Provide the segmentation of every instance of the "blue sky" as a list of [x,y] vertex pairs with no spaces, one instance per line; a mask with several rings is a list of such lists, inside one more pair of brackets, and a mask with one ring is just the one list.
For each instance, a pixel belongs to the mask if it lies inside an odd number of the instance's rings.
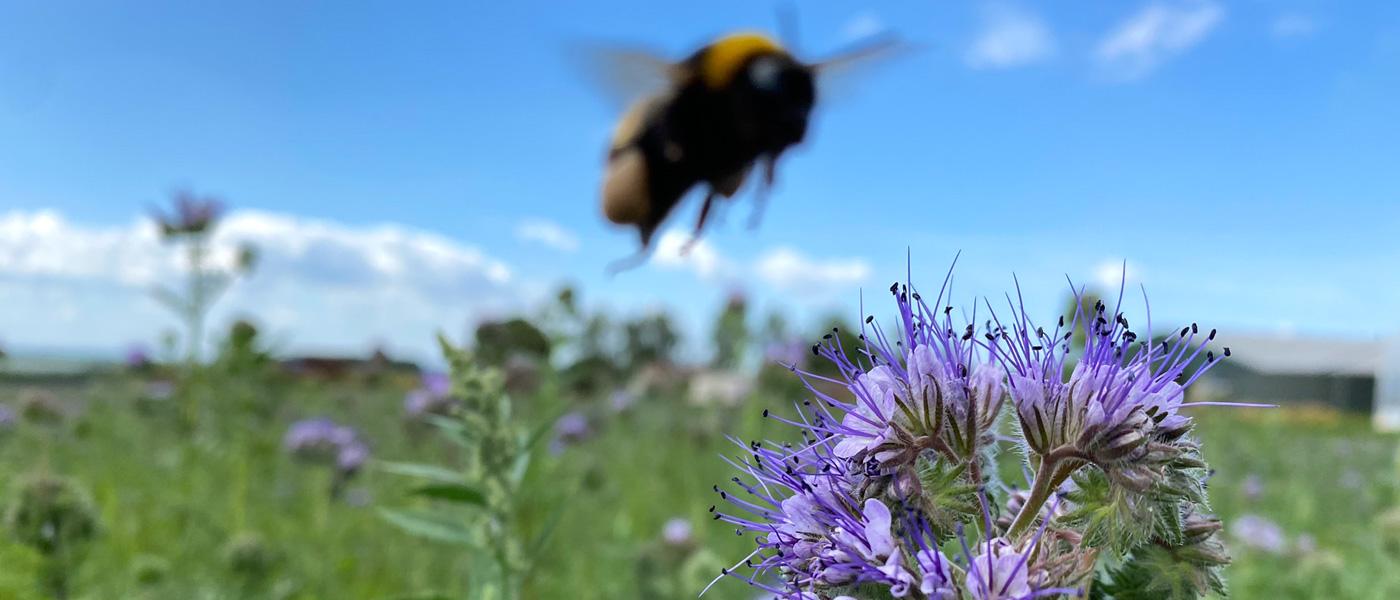
[[[692,328],[704,323],[731,289],[745,290],[763,310],[783,306],[802,320],[833,309],[852,310],[861,288],[876,301],[912,252],[915,280],[932,287],[959,250],[958,300],[1001,294],[1017,273],[1031,302],[1051,314],[1064,294],[1064,275],[1092,284],[1127,259],[1130,281],[1148,286],[1156,319],[1210,323],[1223,329],[1368,337],[1400,333],[1400,241],[1400,117],[1400,8],[1391,3],[1186,1],[1079,4],[884,2],[799,3],[800,51],[814,59],[875,31],[892,30],[916,50],[832,86],[807,144],[786,158],[761,229],[747,230],[748,197],[730,206],[695,254],[685,260],[665,252],[646,267],[609,279],[603,265],[632,251],[635,237],[601,221],[596,196],[605,141],[617,111],[571,53],[582,42],[633,43],[676,58],[727,30],[775,27],[776,3],[724,1],[666,6],[650,2],[420,4],[246,3],[224,9],[180,3],[0,3],[0,304],[0,341],[15,347],[111,349],[154,338],[171,323],[145,291],[173,268],[137,222],[173,188],[186,186],[225,197],[235,209],[228,238],[264,240],[270,263],[231,293],[216,318],[249,313],[268,323],[287,347],[356,351],[379,341],[411,353],[428,353],[431,332],[526,308],[562,280],[578,283],[589,302],[631,312],[669,306]],[[679,230],[694,221],[694,202],[673,219]]]

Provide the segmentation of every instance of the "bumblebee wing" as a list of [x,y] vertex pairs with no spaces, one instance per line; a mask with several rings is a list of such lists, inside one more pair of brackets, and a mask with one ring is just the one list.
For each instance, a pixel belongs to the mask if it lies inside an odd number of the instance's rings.
[[858,42],[824,59],[810,65],[817,75],[820,97],[827,98],[846,96],[851,88],[855,87],[859,78],[875,70],[880,66],[911,53],[915,48],[892,34],[884,34],[875,36]]
[[640,98],[660,93],[680,77],[682,67],[647,49],[621,47],[595,43],[574,44],[569,50],[569,58],[576,64],[577,68],[615,109],[622,109]]

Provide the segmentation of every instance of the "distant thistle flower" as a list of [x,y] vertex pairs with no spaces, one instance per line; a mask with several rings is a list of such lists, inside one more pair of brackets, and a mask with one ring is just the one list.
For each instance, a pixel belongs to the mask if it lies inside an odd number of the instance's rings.
[[223,204],[213,197],[200,197],[189,191],[183,190],[176,193],[173,199],[173,212],[168,214],[158,211],[153,211],[155,220],[163,237],[167,239],[185,235],[196,235],[204,233],[223,213]]

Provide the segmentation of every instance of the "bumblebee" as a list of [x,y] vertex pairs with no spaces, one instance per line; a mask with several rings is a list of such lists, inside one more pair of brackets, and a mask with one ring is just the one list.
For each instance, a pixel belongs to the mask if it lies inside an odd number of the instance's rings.
[[869,53],[887,44],[879,44],[824,63],[804,64],[773,39],[760,33],[742,32],[725,36],[703,47],[679,63],[665,64],[663,88],[633,103],[616,125],[608,153],[601,194],[603,213],[612,223],[636,227],[641,247],[637,255],[614,263],[609,269],[615,272],[644,260],[658,228],[692,188],[704,185],[705,195],[688,249],[700,237],[716,199],[734,197],[757,165],[761,170],[762,183],[750,225],[757,225],[768,190],[773,184],[777,162],[786,150],[804,141],[818,95],[817,74],[823,67]]

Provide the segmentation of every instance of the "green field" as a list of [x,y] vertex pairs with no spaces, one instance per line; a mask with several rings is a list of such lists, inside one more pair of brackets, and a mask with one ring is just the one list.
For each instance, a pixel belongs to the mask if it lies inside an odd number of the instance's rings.
[[[437,593],[463,598],[470,561],[461,549],[412,537],[382,521],[375,508],[411,506],[405,479],[370,467],[358,475],[339,500],[330,499],[327,469],[292,461],[280,447],[287,424],[297,418],[324,415],[355,426],[369,439],[375,459],[452,463],[455,450],[428,429],[405,426],[401,402],[412,381],[337,384],[209,378],[197,384],[199,422],[193,430],[184,425],[175,401],[141,402],[143,386],[134,376],[111,376],[54,391],[67,416],[55,423],[20,421],[0,439],[0,486],[8,493],[25,475],[48,473],[71,477],[89,488],[100,514],[100,531],[72,580],[73,598],[406,598]],[[523,531],[538,531],[559,510],[558,528],[542,548],[524,594],[530,598],[692,598],[721,565],[744,556],[747,540],[708,519],[712,485],[731,476],[717,455],[726,450],[721,431],[749,438],[787,432],[758,413],[789,401],[761,394],[734,410],[695,408],[670,395],[639,398],[633,408],[618,414],[602,400],[574,405],[591,416],[596,436],[556,452],[542,451],[526,477]],[[1276,521],[1289,537],[1289,548],[1279,555],[1231,542],[1235,563],[1227,572],[1235,598],[1400,598],[1400,539],[1393,527],[1388,541],[1380,514],[1399,504],[1395,437],[1371,433],[1363,419],[1307,410],[1248,411],[1213,409],[1198,413],[1206,456],[1218,472],[1210,482],[1213,504],[1226,522],[1250,512]],[[38,598],[40,556],[29,548],[0,536],[0,598]],[[268,569],[252,576],[231,566],[229,543],[250,533],[261,537]],[[530,418],[557,413],[566,404],[548,375],[539,391],[518,403]],[[694,524],[694,548],[665,547],[659,541],[662,525],[677,516]],[[757,594],[736,581],[725,581],[708,598],[752,598]],[[13,407],[34,390],[11,385],[0,389],[0,401]],[[1247,495],[1244,481],[1252,474],[1260,488]],[[1297,544],[1304,533],[1316,542]]]

